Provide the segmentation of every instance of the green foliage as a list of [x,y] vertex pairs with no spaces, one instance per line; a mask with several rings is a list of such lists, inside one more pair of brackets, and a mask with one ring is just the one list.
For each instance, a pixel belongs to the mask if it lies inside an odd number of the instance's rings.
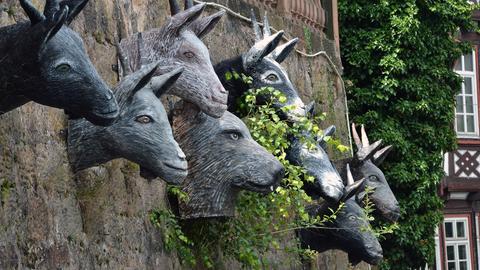
[[402,216],[399,222],[399,229],[382,243],[385,259],[381,269],[406,269],[424,266],[426,262],[432,265],[434,256],[434,229],[441,220],[442,201],[436,194],[438,184],[443,176],[442,161],[442,152],[454,149],[456,141],[452,124],[454,120],[455,96],[460,89],[461,80],[453,71],[453,63],[463,52],[470,49],[469,45],[457,41],[454,36],[460,28],[470,30],[475,29],[470,19],[472,9],[476,7],[464,1],[450,0],[431,1],[395,0],[386,1],[344,0],[339,2],[342,48],[346,78],[349,80],[347,91],[352,119],[357,122],[366,124],[373,139],[381,139],[394,146],[394,150],[382,167],[400,203]]

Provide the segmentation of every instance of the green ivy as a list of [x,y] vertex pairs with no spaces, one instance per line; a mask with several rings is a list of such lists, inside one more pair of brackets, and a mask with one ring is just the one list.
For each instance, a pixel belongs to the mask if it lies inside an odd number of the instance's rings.
[[453,71],[453,62],[464,52],[471,49],[470,45],[457,41],[458,29],[475,30],[470,17],[473,9],[478,7],[465,1],[451,0],[432,1],[428,0],[341,0],[339,6],[343,60],[351,117],[356,122],[366,124],[372,139],[382,139],[387,143],[395,146],[382,168],[401,205],[401,216],[398,229],[382,242],[385,260],[380,269],[405,269],[422,267],[427,263],[434,265],[434,230],[442,219],[442,201],[437,195],[437,187],[443,176],[442,153],[455,149],[456,138],[453,126],[456,94],[460,91],[461,80]]

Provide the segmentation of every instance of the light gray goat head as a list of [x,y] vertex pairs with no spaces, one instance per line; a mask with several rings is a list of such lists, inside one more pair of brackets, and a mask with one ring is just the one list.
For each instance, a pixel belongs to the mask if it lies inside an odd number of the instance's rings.
[[[184,67],[182,75],[169,93],[195,104],[204,112],[213,117],[221,117],[227,108],[228,93],[224,88],[214,71],[212,66],[208,49],[200,39],[212,29],[223,13],[218,15],[218,18],[207,21],[202,20],[196,23],[205,7],[204,3],[192,7],[172,15],[163,27],[149,30],[135,35],[121,41],[119,48],[124,62],[128,62],[128,70],[138,70],[144,63],[160,61],[161,65],[156,74],[162,74],[177,67]],[[176,4],[176,0],[170,0],[171,5]],[[191,27],[194,22],[196,27]]]
[[[357,147],[357,151],[353,159],[349,161],[352,165],[352,172],[355,178],[365,178],[366,182],[365,185],[373,189],[373,193],[369,194],[369,199],[374,203],[376,211],[378,211],[381,216],[390,221],[393,222],[397,221],[400,215],[400,208],[395,196],[390,187],[383,173],[378,167],[384,160],[393,147],[390,145],[380,149],[382,140],[377,141],[371,145],[363,124],[361,127],[361,139],[358,134],[354,123],[352,123],[352,130],[353,138]],[[363,189],[357,196],[358,202],[363,206],[363,199],[365,195],[365,190]]]
[[284,169],[280,162],[271,154],[253,140],[246,126],[239,118],[228,112],[220,118],[212,118],[201,112],[192,104],[177,104],[173,117],[173,124],[174,136],[186,154],[189,165],[189,173],[183,185],[183,191],[187,193],[189,199],[185,201],[179,201],[180,216],[186,219],[208,217],[226,217],[234,215],[235,202],[238,194],[242,189],[261,193],[268,193],[274,190],[284,176]]
[[180,184],[187,175],[187,162],[183,153],[174,139],[165,109],[159,99],[175,82],[181,74],[182,67],[160,76],[154,76],[158,63],[143,66],[139,71],[125,77],[115,89],[115,94],[120,104],[120,115],[110,127],[99,127],[82,120],[69,121],[68,148],[69,158],[75,172],[80,170],[103,163],[116,158],[126,158],[140,165],[142,176],[149,179],[159,177],[172,184]]
[[108,125],[118,116],[118,105],[110,89],[100,77],[88,57],[81,37],[67,26],[86,5],[87,0],[47,0],[43,14],[38,11],[29,0],[20,0],[21,5],[30,19],[30,22],[23,22],[0,28],[0,114],[22,105],[31,100],[45,105],[64,109],[72,118],[83,117],[98,125]]
[[[293,108],[285,114],[281,111],[278,111],[282,117],[293,121],[297,120],[299,116],[306,116],[305,106],[300,98],[296,89],[291,82],[285,69],[280,65],[285,59],[294,49],[297,42],[298,38],[293,39],[283,45],[279,45],[283,35],[283,30],[272,35],[269,23],[266,13],[264,18],[263,33],[252,9],[252,21],[256,39],[254,44],[247,52],[243,53],[240,57],[236,57],[223,61],[215,66],[215,70],[229,94],[229,111],[236,111],[237,102],[240,97],[251,88],[258,89],[265,87],[271,87],[281,92],[287,99],[285,103],[275,103],[274,106],[278,109],[289,105]],[[241,80],[232,79],[227,76],[228,72],[242,73],[248,76],[252,77],[252,83],[248,84]],[[258,96],[259,104],[269,100],[268,96]]]

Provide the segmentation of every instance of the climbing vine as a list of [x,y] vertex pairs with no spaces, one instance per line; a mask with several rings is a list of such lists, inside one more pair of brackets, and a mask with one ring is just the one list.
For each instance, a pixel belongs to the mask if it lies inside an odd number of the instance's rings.
[[453,62],[464,52],[471,49],[470,45],[457,41],[459,30],[474,30],[470,17],[472,10],[478,7],[465,1],[451,0],[430,1],[424,0],[390,0],[386,1],[342,0],[339,4],[343,60],[351,118],[356,122],[366,124],[374,139],[382,139],[395,147],[382,168],[401,205],[401,217],[398,230],[382,242],[385,259],[381,269],[406,269],[424,267],[426,263],[433,264],[434,252],[434,231],[441,219],[442,200],[437,196],[437,187],[443,175],[442,153],[454,149],[456,142],[453,126],[455,105],[455,96],[460,90],[461,79],[453,72]]

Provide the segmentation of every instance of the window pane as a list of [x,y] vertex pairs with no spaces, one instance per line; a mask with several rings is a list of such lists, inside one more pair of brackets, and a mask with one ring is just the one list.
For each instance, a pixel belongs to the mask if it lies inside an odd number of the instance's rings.
[[451,222],[445,222],[445,236],[448,238],[453,237],[453,223]]
[[447,260],[455,260],[454,247],[455,246],[447,246]]
[[456,270],[455,265],[455,263],[453,262],[449,262],[448,265],[448,270]]
[[[456,116],[457,126],[457,132],[465,132],[464,119],[462,115],[458,115]],[[453,237],[453,235],[451,236],[446,236],[449,237]]]
[[473,85],[472,82],[472,78],[470,77],[464,77],[464,82],[465,94],[472,94],[472,89]]
[[460,260],[465,260],[466,258],[466,245],[459,245],[458,248],[458,256]]
[[463,261],[465,262],[460,262],[459,264],[460,268],[458,269],[463,270],[467,270],[467,262]]
[[465,222],[456,222],[457,236],[459,238],[464,238],[465,236]]
[[467,132],[475,132],[475,127],[474,116],[472,115],[468,115],[467,118]]
[[468,71],[473,71],[473,57],[471,53],[469,54],[468,54],[464,56],[464,60],[465,70]]
[[464,112],[463,101],[463,100],[462,96],[458,95],[457,94],[456,101],[456,112],[460,113]]
[[455,66],[454,69],[460,71],[462,70],[462,61],[461,57],[455,62]]
[[473,105],[473,97],[469,96],[466,96],[465,99],[466,105],[465,103],[466,108],[466,112],[469,113],[473,113],[474,110]]

